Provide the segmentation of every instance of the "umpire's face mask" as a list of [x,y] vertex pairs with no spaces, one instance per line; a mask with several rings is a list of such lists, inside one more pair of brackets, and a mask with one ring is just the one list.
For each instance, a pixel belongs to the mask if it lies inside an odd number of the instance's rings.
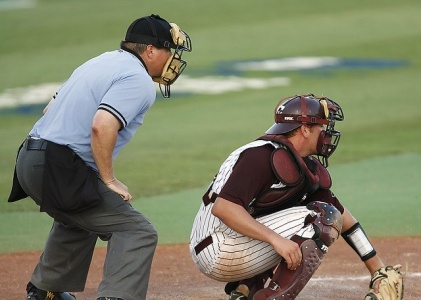
[[164,66],[161,76],[153,77],[153,81],[158,82],[163,97],[168,98],[170,97],[170,85],[174,83],[184,70],[187,65],[186,61],[182,60],[181,58],[183,51],[191,52],[192,48],[191,45],[191,41],[189,37],[185,32],[181,30],[179,26],[174,23],[170,23],[171,27],[171,31],[172,37],[174,43],[177,47],[171,57],[169,58]]

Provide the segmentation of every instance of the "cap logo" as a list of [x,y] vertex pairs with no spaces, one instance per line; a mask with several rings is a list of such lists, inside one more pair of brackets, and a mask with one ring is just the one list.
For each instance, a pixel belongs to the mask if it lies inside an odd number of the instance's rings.
[[285,108],[286,107],[282,104],[280,105],[279,105],[276,112],[277,114],[281,114],[282,112]]

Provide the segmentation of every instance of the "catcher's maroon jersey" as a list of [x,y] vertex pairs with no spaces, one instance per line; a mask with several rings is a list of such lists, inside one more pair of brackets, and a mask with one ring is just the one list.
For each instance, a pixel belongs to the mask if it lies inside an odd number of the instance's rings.
[[[227,226],[210,212],[214,202],[210,201],[202,204],[196,216],[193,226],[190,239],[190,250],[193,259],[203,273],[212,278],[221,281],[237,281],[255,276],[275,266],[280,262],[281,258],[271,246],[264,242],[252,239],[236,232]],[[212,198],[213,194],[240,205],[247,209],[252,200],[266,190],[275,186],[282,187],[282,183],[278,181],[272,170],[270,160],[271,152],[280,145],[270,141],[257,140],[241,147],[231,153],[221,166],[210,188],[208,197]],[[312,212],[304,206],[300,205],[259,217],[255,219],[286,238],[290,238],[295,234],[309,239],[315,234],[312,226],[304,225],[304,220]],[[333,195],[330,200],[343,213],[343,208]],[[313,197],[306,197],[306,202],[310,201]]]

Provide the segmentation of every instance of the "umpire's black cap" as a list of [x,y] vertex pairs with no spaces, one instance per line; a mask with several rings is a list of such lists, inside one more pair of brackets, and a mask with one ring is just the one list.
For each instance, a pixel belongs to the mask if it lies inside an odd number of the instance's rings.
[[152,15],[140,18],[133,21],[127,30],[126,36],[124,41],[137,43],[148,44],[153,45],[160,48],[171,48],[176,49],[177,47],[173,40],[171,32],[171,26],[166,20],[162,18],[158,15],[152,14]]

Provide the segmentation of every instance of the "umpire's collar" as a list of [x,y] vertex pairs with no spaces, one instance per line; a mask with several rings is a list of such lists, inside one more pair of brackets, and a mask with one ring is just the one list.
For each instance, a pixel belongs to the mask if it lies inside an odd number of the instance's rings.
[[148,73],[148,69],[145,63],[141,57],[134,51],[124,46],[121,46],[121,49],[130,53],[137,57],[140,61]]

